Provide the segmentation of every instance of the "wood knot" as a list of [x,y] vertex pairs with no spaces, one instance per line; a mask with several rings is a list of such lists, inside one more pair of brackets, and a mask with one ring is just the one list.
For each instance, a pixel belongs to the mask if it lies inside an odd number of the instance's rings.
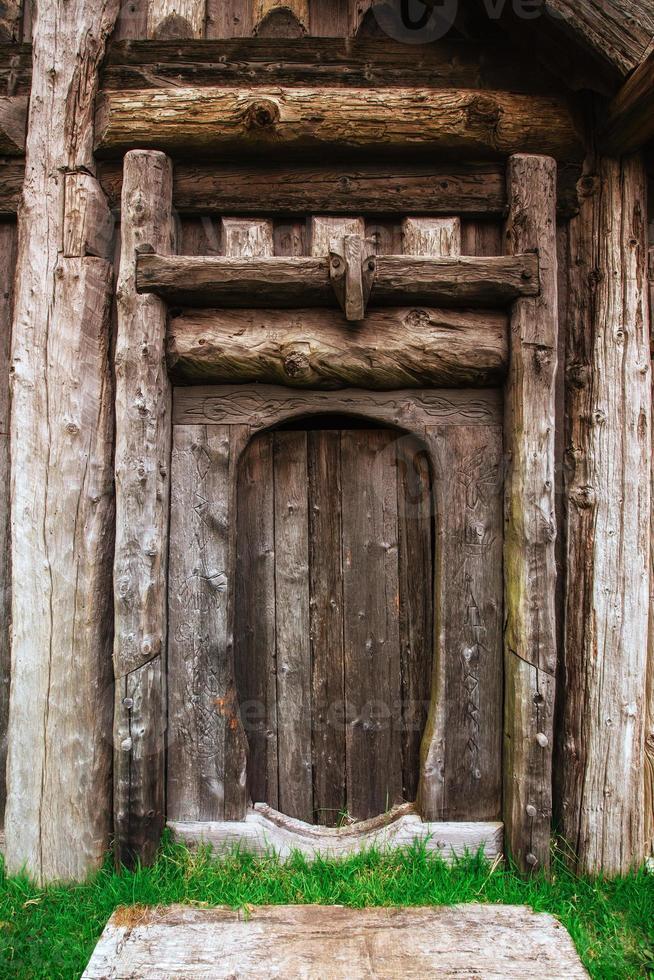
[[577,184],[577,192],[580,197],[589,197],[597,192],[600,183],[598,175],[594,174],[586,174],[581,177]]
[[284,371],[289,378],[294,378],[307,372],[309,368],[309,360],[305,353],[299,350],[295,350],[288,353],[284,359]]
[[490,128],[495,128],[499,124],[501,117],[501,110],[496,100],[489,96],[485,95],[479,95],[472,98],[468,105],[466,110],[468,127],[472,127],[480,124]]
[[584,486],[573,488],[569,494],[570,501],[580,510],[589,509],[595,505],[596,495],[593,487],[585,484]]
[[271,100],[267,99],[260,99],[253,102],[247,107],[244,119],[245,125],[248,130],[259,129],[265,129],[273,126],[278,122],[280,117],[279,108],[277,104]]

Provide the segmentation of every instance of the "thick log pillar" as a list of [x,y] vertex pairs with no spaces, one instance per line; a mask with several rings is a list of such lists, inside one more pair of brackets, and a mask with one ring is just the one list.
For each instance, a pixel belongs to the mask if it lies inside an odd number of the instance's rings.
[[172,165],[161,152],[133,150],[125,156],[121,208],[121,256],[117,290],[116,387],[116,541],[114,565],[114,669],[115,673],[114,768],[115,859],[126,866],[153,859],[165,819],[165,648],[167,632],[167,567],[171,436],[171,395],[165,360],[166,304],[154,295],[137,295],[135,288],[135,253],[138,246],[148,245],[167,255],[173,250],[172,192]]
[[579,871],[621,873],[644,857],[644,731],[649,585],[651,391],[646,262],[646,183],[643,162],[638,156],[598,160],[582,184],[590,189],[582,201],[579,216],[571,221],[567,385],[568,429],[567,440],[567,595],[565,637],[564,777],[562,807],[563,832],[575,856]]
[[517,155],[509,159],[507,178],[510,211],[506,231],[508,253],[538,251],[541,287],[540,296],[517,299],[513,307],[510,329],[510,364],[505,393],[505,534],[504,557],[505,597],[504,816],[507,852],[522,871],[549,867],[552,802],[551,776],[556,657],[555,595],[556,583],[555,548],[556,528],[554,494],[555,434],[555,387],[558,331],[556,227],[556,162],[549,157]]
[[11,541],[14,587],[12,597],[12,674],[8,744],[8,793],[5,828],[7,868],[14,873],[23,867],[38,880],[78,878],[100,863],[109,840],[111,788],[111,648],[110,584],[113,535],[111,375],[108,348],[113,274],[107,258],[87,247],[63,251],[71,211],[65,175],[93,173],[93,114],[98,68],[118,10],[118,0],[70,0],[65,4],[38,1],[34,26],[32,91],[29,114],[23,199],[19,215],[18,252],[12,346],[13,369],[11,419]]

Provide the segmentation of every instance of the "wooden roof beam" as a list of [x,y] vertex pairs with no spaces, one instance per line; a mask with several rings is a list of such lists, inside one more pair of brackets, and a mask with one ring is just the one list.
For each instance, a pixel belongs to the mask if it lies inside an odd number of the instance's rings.
[[609,105],[607,120],[601,136],[602,149],[608,155],[617,156],[635,151],[654,138],[654,48],[629,78]]

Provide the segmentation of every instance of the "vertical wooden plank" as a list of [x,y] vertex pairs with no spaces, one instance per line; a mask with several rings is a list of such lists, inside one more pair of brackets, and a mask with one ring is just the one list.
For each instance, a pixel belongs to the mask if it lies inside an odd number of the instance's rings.
[[402,798],[401,752],[397,727],[393,723],[393,707],[400,700],[398,546],[397,537],[397,491],[394,434],[384,430],[348,430],[342,433],[341,450],[343,517],[343,581],[346,736],[347,808],[351,818],[364,819],[384,812]]
[[274,254],[281,256],[302,256],[306,254],[307,222],[303,221],[275,221],[274,226]]
[[505,601],[504,823],[508,853],[522,870],[549,866],[552,803],[551,778],[555,676],[557,659],[555,605],[556,581],[555,544],[555,393],[558,334],[556,224],[556,162],[549,157],[517,155],[510,158],[507,177],[509,209],[506,237],[508,253],[539,251],[541,295],[517,301],[512,309],[510,337],[511,361],[505,391],[505,429],[507,468],[505,487],[504,593]]
[[433,597],[432,484],[428,456],[415,439],[406,436],[397,440],[397,464],[400,621],[401,712],[398,720],[401,724],[402,744],[403,798],[412,802],[417,798],[420,763],[420,747],[426,722],[430,698],[434,641],[433,624]]
[[[248,426],[190,426],[174,426],[171,474],[171,507],[169,569],[168,718],[167,757],[167,818],[174,820],[221,820],[225,818],[227,756],[241,750],[235,783],[243,787],[241,813],[245,812],[246,745],[238,707],[231,653],[230,599],[233,586],[234,557],[231,547],[233,517],[232,489],[239,446],[247,440]],[[229,791],[234,792],[233,771]]]
[[149,0],[125,0],[121,4],[112,40],[145,39],[147,35],[148,7]]
[[207,38],[219,38],[248,37],[252,35],[253,27],[253,7],[252,0],[206,0],[207,17],[206,34]]
[[312,736],[314,821],[325,826],[337,825],[340,816],[346,809],[345,782],[345,745],[343,625],[342,543],[340,445],[340,431],[314,430],[308,434],[310,606],[311,667],[312,671]]
[[620,874],[642,860],[644,848],[644,741],[646,674],[646,643],[650,581],[648,546],[650,533],[651,371],[646,258],[646,177],[643,159],[636,155],[616,160],[604,158],[588,160],[579,213],[570,223],[570,262],[567,364],[568,449],[567,512],[567,574],[563,829],[581,872]]
[[499,221],[476,219],[474,220],[463,220],[462,225],[462,254],[473,256],[484,256],[501,255],[503,251],[502,229]]
[[499,426],[469,426],[429,427],[426,436],[438,478],[436,488],[438,515],[437,660],[441,661],[440,669],[435,670],[434,684],[441,693],[434,698],[426,731],[420,801],[424,819],[473,820],[497,819],[501,811],[502,771],[501,759],[503,672],[502,643],[502,434]]
[[387,221],[366,221],[365,235],[372,243],[374,253],[390,255],[401,254],[403,250],[402,223],[398,221]]
[[311,2],[309,6],[310,18],[310,27],[309,32],[312,37],[344,37],[348,36],[350,20],[350,5],[349,0],[323,0],[319,3]]
[[311,659],[309,609],[307,437],[305,431],[274,433],[275,602],[276,610],[277,689],[277,715],[279,782],[279,809],[287,815],[308,821],[313,820],[311,728]]
[[311,256],[325,256],[329,253],[331,239],[338,238],[348,235],[359,235],[364,238],[365,232],[365,223],[363,218],[357,217],[311,217],[310,232]]
[[0,305],[0,633],[0,826],[4,826],[4,815],[6,796],[6,766],[11,658],[10,635],[11,603],[10,518],[10,452],[9,437],[10,407],[9,390],[13,285],[16,257],[16,227],[14,223],[0,223],[0,296],[3,301]]
[[167,635],[167,572],[171,435],[170,390],[165,361],[166,305],[155,296],[136,294],[134,281],[135,249],[145,243],[168,255],[173,249],[172,196],[172,165],[161,152],[129,151],[124,160],[121,213],[121,261],[117,286],[116,393],[116,539],[114,563],[115,636],[114,641],[115,704],[114,727],[114,798],[116,859],[124,864],[146,863],[154,857],[165,818],[165,646]]
[[278,809],[277,706],[275,617],[275,554],[273,488],[273,436],[265,433],[256,436],[245,450],[239,469],[237,501],[236,570],[236,607],[234,636],[236,677],[242,719],[248,741],[247,781],[249,796],[253,802],[265,802]]

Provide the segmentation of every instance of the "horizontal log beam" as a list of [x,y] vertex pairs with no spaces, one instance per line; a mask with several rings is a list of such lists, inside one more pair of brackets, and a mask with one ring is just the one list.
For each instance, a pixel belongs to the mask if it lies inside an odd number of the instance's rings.
[[607,154],[617,156],[634,152],[654,138],[654,49],[649,56],[630,77],[609,105],[606,121],[601,137],[602,147]]
[[565,160],[576,160],[582,151],[581,137],[566,100],[556,97],[518,95],[510,92],[451,89],[396,89],[222,88],[209,87],[105,92],[100,96],[96,118],[96,150],[106,155],[122,153],[137,144],[179,154],[249,152],[268,155],[292,152],[323,153],[331,149],[342,151],[415,152],[440,151],[498,157],[517,152],[540,151]]
[[[327,257],[274,257],[254,259],[214,257],[166,256],[142,251],[136,258],[136,288],[139,293],[154,293],[176,305],[240,307],[251,308],[293,308],[335,306],[336,300],[330,279]],[[383,255],[376,258],[376,274],[369,304],[470,306],[493,307],[506,305],[521,296],[535,296],[539,292],[538,259],[534,253],[511,256],[439,258],[417,256]]]
[[0,159],[0,216],[12,216],[17,213],[24,177],[24,161],[14,158]]
[[310,309],[293,312],[274,310],[191,310],[171,319],[167,344],[169,369],[176,380],[191,382],[258,382],[324,389],[359,387],[378,390],[417,387],[491,386],[502,382],[508,365],[508,341],[507,316],[502,313],[411,308],[371,310],[364,321],[353,328],[338,311]]
[[[456,214],[474,217],[501,217],[506,211],[505,165],[501,163],[485,162],[435,166],[397,165],[258,167],[179,163],[174,166],[174,209],[185,214],[223,214],[254,215],[325,212],[334,215],[358,213],[381,215],[415,214],[448,216]],[[559,216],[566,217],[578,213],[577,183],[581,167],[570,165],[559,167],[558,200]],[[113,209],[119,208],[123,168],[119,161],[105,160],[100,163],[97,175]],[[0,166],[0,210],[3,203],[2,182],[3,174]]]
[[549,94],[558,87],[532,58],[519,58],[515,46],[502,42],[450,41],[444,37],[437,45],[414,46],[408,59],[406,44],[379,37],[365,39],[313,37],[301,38],[267,38],[257,37],[202,40],[130,41],[114,42],[109,48],[102,77],[102,87],[119,91],[152,87],[238,84],[261,85],[312,85],[376,87],[381,86],[417,86],[504,89],[516,92]]

